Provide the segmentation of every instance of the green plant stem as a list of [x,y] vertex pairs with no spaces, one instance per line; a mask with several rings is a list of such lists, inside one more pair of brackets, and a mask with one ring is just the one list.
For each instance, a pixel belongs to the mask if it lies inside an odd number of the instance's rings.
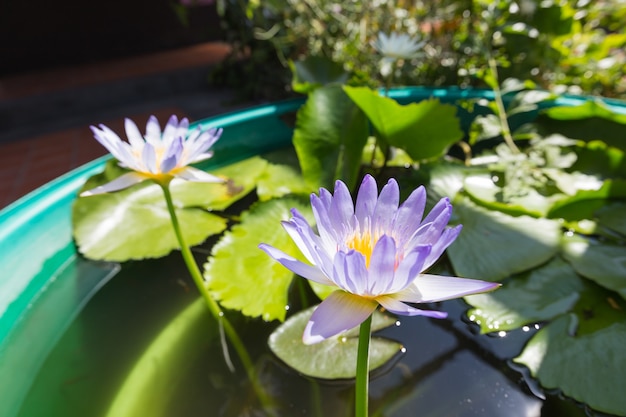
[[368,417],[368,407],[369,377],[369,348],[371,336],[371,332],[372,314],[360,325],[358,349],[357,356],[355,396],[355,417]]
[[514,142],[511,133],[506,114],[506,110],[502,98],[502,94],[499,85],[497,66],[495,59],[489,58],[488,60],[490,71],[495,81],[492,87],[494,91],[495,100],[498,111],[498,119],[499,117],[503,137],[505,142],[512,152],[517,153],[521,152]]
[[[226,336],[235,349],[245,369],[249,379],[262,404],[267,408],[269,405],[269,398],[259,384],[253,364],[247,351],[243,343],[217,303],[212,297],[206,286],[202,275],[189,247],[186,243],[179,224],[169,186],[169,181],[157,182],[161,187],[163,191],[174,231],[180,246],[182,256],[192,278],[205,301],[211,314],[212,314],[220,326],[223,326]],[[227,347],[223,350],[227,353]]]

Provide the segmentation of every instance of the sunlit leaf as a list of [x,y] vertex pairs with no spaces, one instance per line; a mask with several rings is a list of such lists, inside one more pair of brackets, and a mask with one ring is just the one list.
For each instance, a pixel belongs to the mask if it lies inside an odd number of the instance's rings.
[[587,309],[584,317],[573,313],[564,315],[542,328],[532,338],[519,356],[513,360],[527,366],[530,370],[532,376],[538,379],[542,386],[548,389],[558,389],[567,396],[587,404],[596,410],[617,415],[626,415],[626,397],[623,390],[626,385],[626,362],[624,351],[626,344],[626,315],[623,310],[618,310],[600,297],[598,302]]
[[293,74],[292,85],[293,90],[299,93],[307,94],[319,87],[330,84],[345,84],[349,78],[349,73],[344,70],[343,67],[332,60],[325,57],[313,56],[307,56],[305,59],[297,61],[290,61],[289,65]]
[[548,217],[555,218],[562,218],[568,220],[573,220],[590,219],[594,217],[594,213],[609,202],[612,198],[626,198],[626,180],[618,178],[614,179],[606,179],[598,190],[581,190],[572,196],[556,201],[548,213]]
[[435,99],[430,99],[419,102],[402,105],[392,99],[380,96],[377,92],[364,87],[343,87],[347,94],[365,113],[374,127],[377,133],[387,144],[403,149],[415,160],[423,160],[442,156],[452,144],[460,140],[463,136],[459,120],[456,116],[456,106],[441,103]]
[[617,291],[624,298],[626,298],[626,248],[622,245],[616,245],[597,242],[593,242],[588,239],[578,236],[570,236],[563,239],[563,255],[572,265],[577,272],[586,277],[596,282],[606,288]]
[[305,182],[299,168],[291,165],[281,164],[268,164],[262,176],[258,178],[257,187],[257,193],[261,201],[265,201],[270,199],[284,196],[290,194],[300,194],[307,195],[311,192],[316,190],[311,189]]
[[626,158],[622,150],[609,146],[601,141],[592,141],[587,143],[583,143],[576,147],[577,161],[572,165],[572,170],[597,175],[603,178],[619,177],[626,178]]
[[480,141],[494,138],[502,134],[502,125],[498,117],[493,114],[478,116],[471,125],[469,144],[473,145]]
[[[87,258],[120,262],[133,259],[154,258],[166,255],[179,247],[165,202],[162,189],[150,180],[118,192],[78,198],[73,207],[74,237],[80,252]],[[182,191],[187,183],[177,185],[177,191],[173,196],[181,229],[188,245],[196,245],[204,241],[207,237],[222,232],[226,227],[226,219],[198,208],[199,202],[195,195]],[[122,171],[113,160],[107,166],[104,173],[92,177],[82,189],[86,190],[101,185],[120,175]],[[221,195],[225,200],[233,197],[224,186],[213,184],[202,184],[205,192],[210,195]]]
[[432,196],[437,198],[448,197],[452,200],[463,189],[465,177],[477,171],[484,172],[482,169],[470,168],[458,163],[450,163],[443,161],[438,161],[437,163],[425,164],[420,167],[419,173],[427,172],[429,189],[429,199]]
[[270,257],[257,246],[261,243],[266,243],[282,250],[293,257],[303,259],[297,247],[279,222],[291,218],[290,208],[296,208],[313,223],[310,206],[303,201],[293,198],[271,200],[255,204],[250,210],[242,214],[240,223],[232,227],[214,246],[205,268],[204,276],[211,294],[225,307],[241,311],[245,315],[262,318],[267,321],[276,319],[284,320],[286,312],[288,289],[294,274]]
[[608,145],[626,151],[626,142],[624,138],[626,134],[626,114],[614,112],[606,105],[599,100],[589,100],[578,106],[559,106],[545,110],[545,115],[540,116],[538,121],[542,129],[542,133],[546,135],[556,132],[560,133],[568,137],[588,141],[601,140]]
[[502,188],[496,185],[489,174],[471,175],[464,179],[464,189],[471,198],[483,206],[509,214],[514,215],[526,214],[535,217],[545,216],[549,209],[553,203],[552,201],[562,197],[558,195],[554,195],[547,197],[539,193],[532,188],[524,195],[512,198],[509,202],[502,201]]
[[530,269],[547,261],[557,253],[561,235],[558,221],[521,216],[515,217],[482,208],[473,203],[467,198],[457,198],[454,202],[454,222],[462,224],[464,228],[456,240],[447,250],[455,272],[460,276],[493,281],[500,280],[510,275]]
[[314,189],[321,187],[332,188],[334,181],[340,178],[351,188],[356,184],[362,153],[368,137],[368,129],[367,120],[364,115],[359,109],[345,94],[340,86],[328,86],[319,88],[312,92],[304,106],[298,112],[293,141],[307,185]]
[[[306,325],[315,308],[313,307],[297,313],[286,321],[271,334],[268,343],[271,350],[284,362],[298,372],[311,377],[327,379],[337,379],[354,378],[356,374],[356,362],[358,343],[358,327],[347,332],[313,345],[305,345],[302,341],[302,336]],[[394,341],[377,337],[372,337],[370,347],[370,371],[378,368],[386,363],[401,351],[402,345]],[[391,326],[397,321],[394,317],[377,312],[373,315],[372,326],[372,332]]]
[[184,201],[186,205],[201,207],[211,210],[218,211],[224,210],[237,201],[249,193],[254,189],[259,178],[264,174],[268,167],[268,163],[263,158],[257,157],[253,157],[212,171],[210,172],[226,180],[224,184],[209,184],[184,181],[175,181],[171,183],[171,188],[174,199]]
[[532,271],[526,276],[516,278],[508,282],[496,291],[484,294],[479,294],[465,297],[466,301],[474,307],[467,313],[470,319],[480,325],[481,332],[486,333],[503,330],[508,331],[527,325],[552,319],[559,315],[569,312],[580,297],[579,293],[583,287],[583,281],[576,273],[569,264],[557,257],[546,265]]

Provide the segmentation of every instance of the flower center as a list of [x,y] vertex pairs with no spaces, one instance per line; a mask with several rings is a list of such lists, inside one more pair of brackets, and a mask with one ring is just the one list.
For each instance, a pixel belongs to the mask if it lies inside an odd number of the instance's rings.
[[366,267],[369,267],[371,256],[377,239],[372,239],[372,235],[368,232],[363,234],[359,234],[357,233],[348,240],[346,244],[349,249],[353,249],[365,256],[366,263]]

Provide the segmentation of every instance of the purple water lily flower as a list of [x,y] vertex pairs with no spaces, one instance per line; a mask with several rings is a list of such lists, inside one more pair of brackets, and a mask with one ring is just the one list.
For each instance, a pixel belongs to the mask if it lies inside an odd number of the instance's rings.
[[310,264],[304,263],[267,244],[260,244],[260,248],[291,271],[309,280],[337,288],[315,310],[305,329],[303,340],[306,344],[316,343],[359,325],[380,305],[389,311],[401,315],[420,315],[437,318],[446,318],[445,312],[418,309],[406,303],[424,303],[440,301],[491,290],[500,284],[476,280],[425,274],[461,231],[461,226],[447,227],[453,208],[447,198],[441,199],[422,221],[426,200],[426,193],[423,187],[417,188],[399,207],[399,186],[393,178],[383,187],[379,195],[375,179],[367,174],[360,187],[355,205],[345,184],[337,180],[333,196],[328,190],[321,188],[318,196],[311,194],[311,203],[319,234],[315,233],[302,215],[293,208],[291,220],[281,223]]
[[222,129],[202,130],[199,126],[190,132],[188,119],[184,118],[179,121],[176,116],[172,115],[162,132],[158,121],[155,116],[151,116],[147,122],[145,135],[141,134],[136,124],[131,119],[125,119],[125,128],[128,142],[123,141],[119,136],[105,125],[90,126],[95,138],[119,161],[119,165],[132,171],[121,176],[106,184],[80,194],[86,196],[116,191],[126,188],[148,179],[153,179],[159,181],[167,180],[175,177],[189,181],[215,183],[224,180],[188,165],[210,158],[213,153],[208,149],[221,137]]

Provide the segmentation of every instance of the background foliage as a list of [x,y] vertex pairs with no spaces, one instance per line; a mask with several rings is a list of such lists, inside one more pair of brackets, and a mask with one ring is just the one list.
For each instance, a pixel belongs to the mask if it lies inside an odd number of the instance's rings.
[[[234,45],[238,71],[222,71],[220,77],[243,79],[247,94],[259,96],[270,91],[285,93],[289,82],[288,61],[301,59],[306,56],[322,56],[342,65],[359,84],[380,85],[381,81],[377,71],[378,59],[371,44],[379,31],[397,31],[428,40],[422,54],[398,69],[395,79],[398,84],[440,86],[485,86],[483,79],[489,58],[496,58],[503,80],[508,77],[533,81],[543,89],[603,95],[609,97],[625,97],[626,31],[622,23],[626,17],[626,3],[622,0],[544,0],[436,0],[432,1],[372,0],[368,1],[294,0],[219,0],[218,8],[228,41]],[[242,67],[240,59],[242,54],[247,57]]]

